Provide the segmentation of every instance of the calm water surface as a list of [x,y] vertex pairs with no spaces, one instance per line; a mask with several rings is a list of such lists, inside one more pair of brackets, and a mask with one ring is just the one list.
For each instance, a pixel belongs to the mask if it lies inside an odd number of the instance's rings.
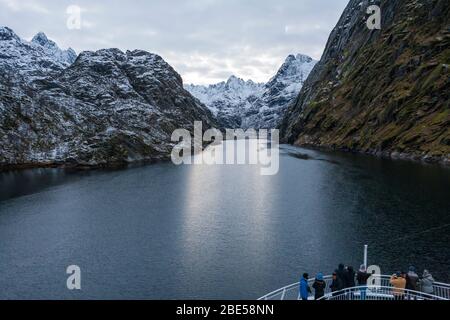
[[[319,271],[330,274],[339,262],[358,266],[362,262],[362,244],[369,243],[369,263],[380,265],[384,274],[416,265],[419,269],[428,268],[439,281],[449,282],[450,260],[450,221],[450,169],[398,161],[382,160],[366,156],[321,152],[283,146],[280,159],[280,172],[274,176],[261,176],[257,166],[177,166],[167,163],[115,171],[69,172],[59,169],[40,169],[17,172],[0,173],[0,298],[53,299],[133,299],[253,299],[273,290],[296,281],[301,273],[308,272],[312,275]],[[73,292],[66,289],[66,267],[72,264],[80,265],[82,272],[82,291]]]

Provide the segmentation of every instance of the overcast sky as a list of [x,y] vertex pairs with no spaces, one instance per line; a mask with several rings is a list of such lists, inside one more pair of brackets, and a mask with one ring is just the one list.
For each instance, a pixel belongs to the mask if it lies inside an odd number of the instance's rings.
[[[75,0],[71,1],[59,0],[0,0],[0,24],[11,28],[20,36],[28,40],[39,31],[43,31],[63,48],[72,47],[79,53],[80,51],[116,47],[123,50],[142,49],[159,54],[181,74],[185,83],[206,84],[225,80],[232,74],[243,78],[265,83],[277,70],[289,53],[304,53],[316,59],[320,58],[330,32],[337,22],[348,0],[136,0]],[[81,29],[69,29],[66,24],[69,17],[66,11],[69,5],[78,5],[81,9]]]

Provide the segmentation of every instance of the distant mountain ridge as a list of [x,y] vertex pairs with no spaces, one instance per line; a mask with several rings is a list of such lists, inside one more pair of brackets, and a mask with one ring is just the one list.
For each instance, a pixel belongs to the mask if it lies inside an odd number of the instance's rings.
[[181,76],[159,56],[140,50],[123,52],[118,49],[105,49],[94,52],[88,51],[82,52],[75,60],[72,51],[62,51],[42,33],[29,42],[22,40],[9,28],[1,27],[0,35],[0,169],[33,166],[60,166],[89,167],[108,166],[140,161],[152,161],[169,159],[174,144],[171,140],[172,131],[179,128],[186,129],[193,133],[194,121],[202,121],[204,128],[216,127],[217,123],[209,110],[183,88]]
[[274,77],[271,78],[266,84],[260,83],[256,83],[250,80],[246,81],[235,76],[231,76],[227,81],[207,86],[195,85],[187,85],[184,87],[209,108],[216,116],[218,120],[224,127],[235,128],[253,128],[257,129],[264,128],[271,129],[279,126],[283,114],[289,105],[296,98],[309,74],[315,65],[316,61],[305,55],[299,54],[297,55],[289,55]]
[[245,81],[233,75],[227,81],[207,86],[197,85],[186,85],[185,88],[209,108],[223,126],[230,128],[237,128],[241,126],[242,122],[242,115],[251,108],[253,102],[257,100],[264,92],[265,85],[261,83],[256,83],[251,80]]

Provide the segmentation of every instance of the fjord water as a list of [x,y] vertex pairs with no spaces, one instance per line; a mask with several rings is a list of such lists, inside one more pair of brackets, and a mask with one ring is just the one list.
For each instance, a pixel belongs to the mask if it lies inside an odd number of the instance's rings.
[[[59,169],[40,169],[0,173],[0,299],[7,299],[133,299],[254,299],[268,292],[296,281],[303,272],[330,274],[340,262],[358,267],[362,260],[364,244],[369,244],[369,264],[378,264],[386,274],[405,269],[412,263],[420,270],[427,267],[439,281],[449,281],[450,259],[449,241],[450,205],[450,169],[401,161],[385,160],[358,155],[320,152],[282,145],[279,174],[272,176],[261,176],[259,167],[247,165],[181,166],[165,163],[111,171],[69,172]],[[73,264],[81,267],[81,291],[69,291],[66,287],[66,267]]]

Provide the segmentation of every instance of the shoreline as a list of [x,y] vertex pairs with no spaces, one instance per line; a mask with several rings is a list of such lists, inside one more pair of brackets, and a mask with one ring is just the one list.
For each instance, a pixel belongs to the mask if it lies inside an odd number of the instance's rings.
[[321,151],[334,151],[341,152],[349,154],[356,154],[369,156],[380,159],[399,160],[407,161],[427,165],[437,165],[444,168],[450,168],[450,158],[442,156],[443,157],[434,157],[427,155],[421,156],[416,154],[406,153],[401,153],[397,151],[374,151],[376,150],[363,151],[356,149],[351,149],[344,147],[336,147],[324,145],[319,145],[308,143],[293,143],[292,146],[300,147],[309,148]]
[[[149,159],[145,159],[127,162],[116,162],[93,164],[94,165],[69,162],[53,162],[10,164],[0,164],[0,173],[7,172],[31,169],[61,169],[77,171],[106,170],[117,170],[137,166],[148,165],[170,161],[170,155]],[[435,165],[449,169],[450,167],[450,158],[446,157],[440,157],[420,156],[416,154],[406,153],[401,153],[394,151],[362,151],[355,149],[351,149],[343,147],[335,147],[323,145],[319,145],[308,143],[294,143],[292,144],[286,144],[296,147],[306,148],[319,151],[332,152],[340,152],[348,154],[365,155],[378,159],[401,160],[426,165]]]
[[131,167],[155,164],[169,161],[171,157],[167,158],[161,158],[140,160],[129,162],[116,162],[97,164],[93,165],[81,164],[75,164],[68,162],[39,163],[10,164],[0,164],[0,173],[25,170],[32,169],[60,169],[83,172],[81,171],[104,170],[116,170],[125,169]]

